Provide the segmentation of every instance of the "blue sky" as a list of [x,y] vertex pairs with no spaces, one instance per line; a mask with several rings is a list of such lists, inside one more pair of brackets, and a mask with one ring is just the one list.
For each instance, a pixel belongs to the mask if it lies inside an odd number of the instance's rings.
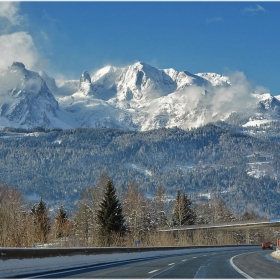
[[280,88],[278,79],[280,67],[280,2],[9,2],[0,2],[0,52],[4,54],[0,63],[0,68],[4,68],[14,60],[21,60],[29,69],[46,71],[50,75],[56,78],[60,76],[77,79],[84,70],[92,72],[108,65],[123,67],[138,61],[142,61],[159,68],[173,68],[180,71],[186,70],[192,73],[205,72],[213,72],[226,75],[232,71],[240,71],[244,73],[249,81],[256,85],[261,85],[274,95],[280,95]]

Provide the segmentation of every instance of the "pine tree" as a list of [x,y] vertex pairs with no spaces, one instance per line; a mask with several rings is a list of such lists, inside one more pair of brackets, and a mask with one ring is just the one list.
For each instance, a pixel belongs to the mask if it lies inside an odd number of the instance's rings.
[[184,193],[182,199],[182,205],[183,211],[182,224],[185,225],[192,225],[195,223],[196,219],[196,214],[192,208],[192,202],[185,192]]
[[110,238],[113,233],[123,234],[125,230],[125,222],[124,217],[122,213],[122,207],[116,194],[116,190],[112,180],[109,179],[105,187],[104,192],[103,199],[100,205],[100,209],[98,210],[97,217],[97,222],[100,228],[100,234],[101,240],[104,245],[110,246],[112,240]]
[[41,198],[37,206],[35,205],[32,206],[31,212],[34,218],[34,221],[36,229],[36,233],[38,241],[45,242],[47,241],[47,236],[50,230],[50,219],[48,215],[48,211],[46,206],[41,197]]
[[180,226],[185,225],[190,225],[194,224],[196,219],[196,215],[192,208],[192,203],[185,192],[182,197],[181,194],[180,190],[177,191],[177,196],[176,196],[173,214],[173,217],[174,225]]
[[64,209],[62,204],[61,204],[57,214],[56,213],[55,219],[55,223],[56,237],[60,238],[65,236],[67,226],[69,225],[68,215],[66,211]]

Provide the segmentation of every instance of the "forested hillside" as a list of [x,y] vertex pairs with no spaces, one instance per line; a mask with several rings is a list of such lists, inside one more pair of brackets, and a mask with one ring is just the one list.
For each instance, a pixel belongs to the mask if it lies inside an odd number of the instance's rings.
[[280,193],[279,175],[280,159],[280,147],[278,142],[267,141],[238,132],[233,132],[215,125],[210,124],[203,127],[186,131],[176,128],[137,132],[103,128],[98,129],[84,128],[79,128],[67,130],[47,130],[35,127],[33,131],[10,129],[6,129],[0,133],[0,177],[3,183],[21,190],[26,195],[34,195],[41,196],[51,205],[56,205],[62,201],[74,206],[74,202],[78,199],[82,189],[94,185],[103,170],[113,179],[119,192],[125,191],[129,181],[138,182],[142,191],[148,196],[154,193],[156,187],[162,184],[170,195],[175,196],[177,189],[185,190],[195,202],[199,194],[211,193],[211,197],[221,197],[234,212],[239,214],[253,210],[262,217],[270,217],[278,215],[280,209],[279,205]]

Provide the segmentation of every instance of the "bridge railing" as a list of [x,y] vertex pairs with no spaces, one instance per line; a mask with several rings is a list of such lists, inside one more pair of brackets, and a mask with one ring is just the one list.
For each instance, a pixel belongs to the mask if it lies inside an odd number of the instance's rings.
[[159,228],[158,231],[171,230],[177,230],[189,228],[192,229],[196,229],[208,227],[218,227],[229,226],[244,225],[253,224],[270,223],[270,220],[266,219],[258,219],[256,220],[240,221],[235,221],[219,223],[215,223],[199,224],[190,225],[180,226],[173,226],[169,227]]

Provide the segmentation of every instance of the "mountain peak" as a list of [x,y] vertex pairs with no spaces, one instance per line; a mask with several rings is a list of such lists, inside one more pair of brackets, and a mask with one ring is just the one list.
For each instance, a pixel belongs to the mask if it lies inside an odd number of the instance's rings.
[[164,96],[176,90],[176,86],[174,82],[165,72],[147,64],[142,62],[136,62],[135,64],[128,66],[124,68],[121,74],[116,81],[117,85],[118,96],[119,100],[139,100],[145,101],[151,100],[157,97]]
[[91,80],[90,76],[87,70],[85,70],[82,74],[80,78],[80,86],[81,84],[81,83],[85,82],[89,82],[90,84]]
[[2,99],[0,105],[0,116],[5,119],[4,123],[27,128],[35,126],[52,127],[57,126],[57,122],[60,122],[56,115],[59,108],[58,103],[42,78],[38,73],[26,69],[24,64],[20,62],[14,62],[8,69],[4,76],[1,77],[3,82],[1,86]]
[[[144,130],[154,129],[162,127],[179,127],[184,128],[197,127],[210,121],[227,120],[233,111],[241,115],[246,106],[246,116],[242,120],[250,116],[254,120],[264,118],[268,121],[274,120],[278,121],[280,114],[280,102],[268,94],[247,94],[244,98],[245,102],[238,97],[244,92],[233,95],[228,91],[232,85],[229,78],[215,73],[203,73],[193,74],[187,71],[177,71],[173,68],[165,69],[159,69],[140,61],[122,68],[106,66],[99,70],[91,77],[88,71],[83,71],[79,79],[74,81],[73,92],[65,94],[66,90],[56,85],[55,80],[42,71],[41,74],[26,69],[24,64],[20,62],[14,62],[0,78],[0,94],[4,95],[0,102],[0,125],[8,122],[13,125],[26,127],[39,124],[47,127],[56,126],[66,127],[79,125],[88,127],[113,126]],[[60,106],[54,97],[53,92],[58,99]],[[208,97],[204,94],[209,91]]]
[[13,64],[8,68],[10,72],[15,72],[19,71],[21,72],[25,72],[27,71],[24,64],[20,62],[13,62]]
[[11,67],[11,68],[24,69],[25,70],[26,69],[24,64],[20,62],[13,62],[12,66]]
[[79,87],[79,91],[84,93],[85,96],[89,95],[93,95],[93,91],[92,87],[91,78],[88,72],[89,71],[84,71],[81,76],[80,78]]
[[136,62],[136,63],[132,65],[133,70],[134,69],[143,70],[145,72],[153,70],[159,70],[154,67],[146,63],[142,62]]

